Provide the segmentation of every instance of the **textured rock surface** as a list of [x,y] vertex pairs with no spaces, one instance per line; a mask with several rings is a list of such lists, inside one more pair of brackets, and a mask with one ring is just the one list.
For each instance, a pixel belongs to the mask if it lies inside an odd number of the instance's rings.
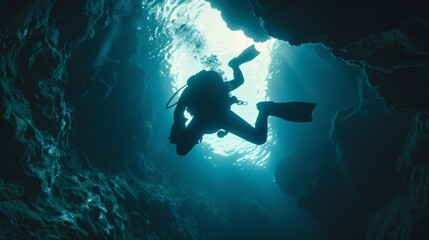
[[[136,22],[149,17],[139,1],[80,0],[76,1],[35,1],[26,4],[16,1],[3,1],[0,5],[0,76],[1,84],[0,157],[0,239],[26,238],[31,239],[217,239],[228,231],[221,207],[201,194],[196,194],[171,183],[168,174],[158,165],[167,158],[161,145],[153,141],[153,124],[158,121],[159,106],[153,104],[155,90],[163,88],[160,83],[150,80],[149,63],[158,62],[139,49],[139,39],[149,36],[137,31]],[[428,70],[429,10],[427,1],[347,1],[277,1],[253,0],[249,1],[212,1],[213,6],[220,9],[232,28],[241,28],[258,41],[267,38],[260,26],[260,21],[268,34],[296,45],[308,43],[322,43],[338,58],[360,67],[364,76],[360,91],[361,97],[355,105],[339,110],[336,115],[322,165],[308,165],[310,156],[282,162],[277,169],[276,180],[285,192],[297,198],[301,206],[313,214],[320,222],[323,239],[375,239],[426,239],[429,214],[428,201],[428,147],[429,123],[428,119],[429,97]],[[254,208],[257,204],[251,200],[242,200],[243,209]],[[254,216],[268,218],[262,208]],[[136,55],[146,60],[143,65],[135,61]],[[404,115],[392,111],[392,107],[410,114]],[[148,25],[147,29],[155,31],[155,27]],[[162,47],[153,46],[155,53]]]
[[[287,41],[294,46],[309,43],[320,43],[329,48],[334,55],[350,63],[355,64],[363,68],[367,75],[369,84],[377,89],[388,105],[402,109],[422,111],[429,108],[429,96],[428,71],[429,53],[427,43],[429,39],[429,5],[427,1],[417,0],[407,2],[393,1],[349,1],[345,3],[337,1],[277,1],[251,0],[250,2],[253,7],[253,13],[248,12],[246,3],[227,4],[219,0],[211,0],[212,3],[226,13],[235,12],[250,22],[242,29],[257,29],[259,25],[258,18],[266,31],[270,36]],[[245,24],[241,20],[224,15],[225,20],[232,26]],[[252,37],[254,30],[248,30],[248,35]]]
[[[313,213],[319,220],[323,239],[379,239],[424,239],[428,234],[426,229],[428,216],[427,195],[427,171],[429,154],[427,150],[427,115],[429,99],[428,51],[426,42],[429,35],[428,20],[428,3],[421,1],[398,3],[356,1],[342,4],[338,2],[320,2],[316,1],[293,3],[289,1],[261,1],[253,1],[256,14],[262,18],[265,27],[270,35],[288,41],[292,44],[321,43],[328,47],[334,55],[350,63],[361,67],[365,73],[367,83],[374,88],[387,105],[403,111],[418,112],[409,130],[407,117],[398,116],[383,106],[377,98],[368,94],[371,90],[361,89],[362,99],[356,106],[338,111],[331,132],[331,139],[336,146],[336,163],[320,174],[313,186],[306,188],[307,194],[300,199],[302,207]],[[282,174],[281,167],[276,173]]]
[[266,31],[262,26],[260,18],[256,17],[253,11],[250,1],[246,0],[237,0],[233,1],[227,0],[211,0],[210,3],[213,8],[220,10],[223,18],[228,25],[229,28],[233,30],[243,30],[245,34],[256,41],[263,41],[268,40],[269,36]]
[[[298,160],[286,159],[279,165],[276,174],[277,180],[285,192],[298,198],[302,206],[319,219],[323,239],[420,239],[426,239],[428,235],[427,172],[429,155],[427,143],[428,136],[429,84],[429,51],[427,43],[429,39],[429,2],[420,0],[404,2],[398,1],[282,1],[251,0],[254,14],[261,19],[262,25],[270,36],[287,41],[294,46],[309,43],[321,43],[329,49],[333,55],[362,69],[363,75],[360,101],[353,106],[339,110],[333,121],[330,138],[335,147],[332,160],[320,159],[324,163],[332,163],[321,169],[310,168],[308,159],[313,155],[304,154]],[[226,12],[233,12],[233,6],[225,4],[219,8]],[[242,8],[235,6],[235,11],[246,11]],[[399,114],[392,108],[409,114]],[[306,176],[296,175],[305,170]],[[210,0],[220,5],[222,1]],[[235,19],[225,17],[227,22]]]
[[[154,164],[164,157],[156,142],[148,140],[153,131],[150,122],[154,121],[154,109],[148,89],[159,87],[155,81],[149,82],[144,67],[132,60],[139,50],[137,26],[138,19],[145,17],[140,1],[123,1],[83,0],[66,2],[50,1],[34,1],[30,3],[11,1],[2,1],[0,9],[1,22],[0,27],[1,50],[0,63],[1,94],[0,197],[0,239],[193,239],[214,238],[213,226],[220,233],[224,227],[220,207],[202,195],[197,196],[188,194],[191,190],[179,190],[169,182],[167,174]],[[205,212],[204,216],[196,216],[194,212]]]

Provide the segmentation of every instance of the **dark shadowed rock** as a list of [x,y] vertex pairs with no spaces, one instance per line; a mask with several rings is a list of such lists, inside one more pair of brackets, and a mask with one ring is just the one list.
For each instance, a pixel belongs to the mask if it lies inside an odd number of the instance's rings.
[[208,0],[213,8],[215,8],[221,11],[222,18],[224,19],[230,29],[235,30],[242,30],[249,37],[256,41],[261,42],[267,40],[269,37],[262,25],[260,18],[254,14],[251,4],[249,0],[237,0],[233,1],[227,0]]

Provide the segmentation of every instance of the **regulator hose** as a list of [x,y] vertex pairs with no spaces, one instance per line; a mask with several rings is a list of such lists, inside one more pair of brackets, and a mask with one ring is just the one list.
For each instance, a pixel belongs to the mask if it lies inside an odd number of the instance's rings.
[[178,102],[175,103],[171,105],[169,105],[174,97],[183,89],[189,85],[187,84],[186,84],[180,88],[173,94],[169,100],[166,105],[166,109],[172,108],[173,106],[177,105]]

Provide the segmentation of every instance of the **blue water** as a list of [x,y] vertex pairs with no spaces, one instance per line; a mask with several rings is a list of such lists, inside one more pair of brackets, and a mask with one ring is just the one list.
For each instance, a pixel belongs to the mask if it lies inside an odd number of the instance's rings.
[[[274,173],[278,162],[308,151],[313,158],[303,163],[309,167],[328,163],[317,160],[317,154],[326,154],[321,149],[327,144],[332,118],[338,108],[347,106],[358,99],[358,94],[354,88],[359,74],[356,69],[335,59],[322,46],[312,45],[300,47],[293,47],[284,42],[273,41],[267,56],[266,75],[261,77],[264,82],[255,85],[251,68],[243,68],[247,84],[256,86],[238,94],[239,98],[251,101],[251,105],[264,99],[272,99],[276,101],[303,101],[316,102],[318,106],[314,114],[315,121],[311,124],[302,124],[286,123],[276,119],[270,119],[270,137],[268,143],[260,147],[238,141],[228,141],[205,137],[202,144],[197,145],[187,157],[179,157],[174,154],[175,149],[165,141],[172,119],[172,111],[167,112],[167,121],[155,124],[154,128],[160,138],[160,144],[164,145],[169,154],[168,161],[164,161],[168,167],[171,181],[188,190],[193,189],[219,204],[219,210],[234,234],[242,239],[286,239],[319,239],[318,225],[311,215],[298,206],[298,196],[287,196],[281,191],[275,181]],[[198,16],[204,12],[208,4],[201,1],[179,1],[169,1],[162,5],[151,6],[153,16],[148,19],[157,19],[148,42],[157,48],[148,48],[153,59],[160,63],[161,70],[158,79],[163,82],[159,98],[161,103],[165,103],[173,92],[179,88],[189,76],[203,68],[207,69],[216,68],[226,75],[232,76],[226,65],[227,61],[253,42],[249,39],[235,38],[232,43],[238,45],[231,48],[215,38],[211,39],[197,25],[205,24]],[[210,54],[216,54],[221,61],[215,66],[205,65],[201,59]],[[217,38],[229,38],[225,34],[237,34],[229,31]],[[256,118],[254,114],[247,119],[250,123]],[[261,98],[251,99],[262,92]],[[291,160],[291,168],[297,163]],[[186,59],[185,54],[191,54]]]
[[[127,2],[89,1],[83,10],[72,23],[61,18],[54,24],[50,17],[69,8],[81,9],[76,2],[57,10],[51,2],[38,3],[21,11],[24,21],[2,35],[10,38],[7,54],[1,56],[1,84],[3,102],[4,134],[11,139],[5,146],[20,144],[4,162],[9,167],[1,171],[0,190],[4,193],[1,197],[0,212],[5,221],[1,220],[0,238],[59,239],[220,239],[320,239],[318,225],[313,217],[299,206],[301,196],[305,195],[306,186],[314,184],[314,172],[328,164],[326,160],[334,150],[330,145],[326,154],[333,117],[338,109],[354,103],[359,97],[356,86],[360,73],[353,67],[335,59],[320,45],[296,47],[274,39],[256,44],[262,55],[243,69],[246,82],[236,95],[250,104],[232,109],[252,124],[257,114],[255,103],[262,100],[314,102],[318,104],[312,124],[300,124],[271,119],[268,142],[261,146],[256,146],[229,135],[224,140],[209,135],[185,157],[179,157],[168,139],[174,111],[165,109],[168,99],[192,74],[204,68],[219,70],[227,80],[233,76],[226,62],[254,42],[242,33],[229,31],[220,19],[220,14],[203,1],[170,0],[166,1],[144,1],[136,6]],[[303,182],[293,194],[288,195],[281,190],[275,176],[278,163],[286,164],[290,181]],[[83,15],[87,21],[77,21]]]

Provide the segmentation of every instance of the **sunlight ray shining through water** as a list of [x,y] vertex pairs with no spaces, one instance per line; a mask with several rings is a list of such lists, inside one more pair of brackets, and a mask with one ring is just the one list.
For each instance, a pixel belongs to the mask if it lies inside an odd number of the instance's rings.
[[[232,69],[228,67],[227,63],[244,49],[254,43],[252,39],[246,37],[242,31],[231,31],[223,20],[219,11],[211,8],[209,3],[202,0],[194,1],[184,1],[170,0],[157,9],[157,20],[165,22],[162,31],[166,31],[167,35],[171,37],[171,42],[167,48],[165,55],[165,60],[170,70],[170,76],[175,80],[172,85],[173,92],[185,85],[188,78],[203,69],[212,69],[218,71],[223,77],[225,81],[233,78]],[[256,103],[260,101],[269,100],[266,93],[267,87],[266,81],[271,60],[271,53],[275,40],[271,39],[263,43],[256,43],[256,48],[260,51],[260,55],[252,61],[241,66],[246,82],[231,94],[248,103],[248,106],[241,106],[233,105],[231,109],[248,122],[253,125],[258,114]],[[202,144],[211,151],[205,157],[211,159],[210,155],[213,153],[225,156],[237,154],[238,158],[234,164],[240,165],[249,164],[264,167],[270,154],[269,148],[272,143],[271,131],[269,132],[267,143],[261,146],[255,145],[230,134],[221,139],[214,134],[204,136]],[[190,115],[186,115],[187,119],[191,119]]]

